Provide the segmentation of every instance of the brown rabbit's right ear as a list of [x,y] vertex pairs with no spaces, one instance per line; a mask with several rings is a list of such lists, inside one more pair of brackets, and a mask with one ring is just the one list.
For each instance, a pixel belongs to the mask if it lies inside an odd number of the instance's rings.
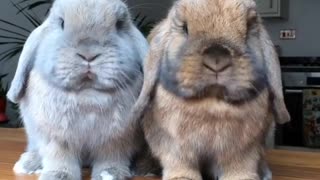
[[45,22],[34,30],[33,31],[29,36],[27,40],[24,45],[22,52],[20,56],[16,72],[11,84],[10,88],[7,94],[8,99],[14,103],[18,103],[19,101],[24,95],[27,84],[27,79],[28,81],[29,74],[33,67],[35,59],[37,47],[42,39],[44,34],[44,29],[46,29],[48,23],[46,20]]
[[281,75],[281,71],[280,64],[277,53],[276,54],[275,48],[272,42],[270,37],[267,32],[264,26],[260,23],[258,33],[259,31],[259,38],[261,45],[262,56],[264,60],[265,65],[266,65],[268,81],[269,81],[270,87],[274,97],[273,102],[273,106],[275,113],[276,117],[276,122],[280,124],[282,124],[286,123],[290,121],[290,116],[287,110],[286,106],[284,102],[283,89]]
[[159,35],[160,28],[160,24],[163,22],[159,22],[161,23],[159,24],[158,25],[153,28],[155,29],[152,29],[152,30],[148,36],[147,39],[147,40],[150,44],[151,42],[158,33]]
[[140,94],[138,99],[133,108],[132,113],[133,111],[132,117],[135,121],[141,118],[149,103],[152,97],[157,81],[158,81],[161,63],[163,56],[163,52],[165,47],[165,43],[168,35],[170,26],[168,24],[167,19],[161,22],[153,29],[148,37],[148,41],[150,42],[150,46],[149,51],[146,57],[145,64],[143,65],[144,79],[143,86]]

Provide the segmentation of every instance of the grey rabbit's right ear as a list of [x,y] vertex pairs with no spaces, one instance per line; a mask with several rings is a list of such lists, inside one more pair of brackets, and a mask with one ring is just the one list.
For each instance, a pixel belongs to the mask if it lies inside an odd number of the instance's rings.
[[144,62],[143,68],[144,76],[143,86],[138,99],[135,104],[132,110],[132,118],[135,120],[142,118],[144,112],[149,104],[155,87],[158,80],[160,71],[161,61],[163,57],[163,53],[165,46],[166,37],[168,34],[170,28],[166,20],[161,22],[153,29],[148,37],[148,41],[150,42],[150,46],[149,51]]
[[10,88],[7,94],[7,98],[11,101],[15,103],[18,103],[22,97],[23,97],[25,92],[30,71],[32,70],[35,59],[37,47],[39,46],[40,41],[41,41],[44,34],[44,30],[45,30],[47,26],[47,22],[45,20],[45,22],[34,30],[32,32],[25,43],[21,54],[19,60],[16,72],[11,84]]

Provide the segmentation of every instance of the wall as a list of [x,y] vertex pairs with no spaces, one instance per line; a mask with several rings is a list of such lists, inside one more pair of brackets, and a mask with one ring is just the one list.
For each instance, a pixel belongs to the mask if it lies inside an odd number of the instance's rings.
[[[265,19],[265,24],[270,33],[275,44],[280,45],[282,53],[281,56],[293,57],[298,56],[320,56],[320,33],[320,0],[289,0],[289,13],[288,20],[270,19]],[[295,40],[280,40],[280,29],[296,29],[297,37]]]

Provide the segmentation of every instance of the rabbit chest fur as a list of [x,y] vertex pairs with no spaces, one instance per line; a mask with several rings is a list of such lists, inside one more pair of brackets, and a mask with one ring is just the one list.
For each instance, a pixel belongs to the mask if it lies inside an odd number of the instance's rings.
[[[55,88],[42,78],[36,71],[32,71],[30,75],[29,84],[27,89],[25,98],[21,101],[20,106],[22,115],[27,123],[24,123],[28,126],[33,126],[34,133],[31,137],[39,136],[35,142],[28,146],[37,146],[32,148],[40,147],[44,144],[50,144],[51,141],[62,144],[66,148],[70,149],[73,153],[78,154],[81,159],[85,162],[91,160],[95,160],[95,154],[106,153],[111,152],[117,149],[121,149],[122,156],[130,157],[137,149],[140,139],[136,139],[137,131],[135,122],[130,120],[126,115],[135,101],[134,97],[125,96],[125,92],[117,92],[114,94],[110,93],[100,92],[90,89],[79,92],[70,92]],[[131,87],[131,92],[135,93],[136,98],[142,83],[138,81]],[[45,154],[48,149],[45,149],[44,152]]]
[[[267,89],[263,91],[253,100],[239,104],[233,105],[217,99],[213,97],[195,100],[185,100],[174,95],[163,88],[161,84],[156,86],[156,94],[151,104],[144,121],[144,127],[147,139],[150,144],[155,155],[161,158],[164,165],[172,164],[172,166],[183,166],[182,162],[194,168],[200,168],[216,172],[205,172],[208,173],[219,173],[219,168],[230,161],[235,161],[242,158],[243,155],[252,153],[249,151],[255,151],[252,155],[252,159],[258,160],[263,152],[261,145],[269,128],[272,122],[272,118],[268,117],[270,115],[269,100],[269,93]],[[181,160],[178,164],[172,160],[172,156]],[[252,165],[251,168],[256,169],[256,165]],[[183,176],[190,173],[184,172]]]

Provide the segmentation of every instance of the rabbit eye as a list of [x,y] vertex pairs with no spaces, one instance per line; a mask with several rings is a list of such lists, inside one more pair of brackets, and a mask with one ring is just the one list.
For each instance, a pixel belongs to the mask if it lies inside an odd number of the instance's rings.
[[185,34],[186,32],[187,36],[189,32],[187,23],[184,23],[182,27],[182,28]]
[[125,21],[123,20],[118,20],[116,23],[116,29],[118,30],[122,30],[124,27]]
[[63,30],[64,28],[64,19],[62,18],[60,18],[60,25]]
[[249,10],[247,20],[247,27],[248,29],[252,29],[254,26],[258,24],[258,17],[257,13],[254,9],[250,9],[252,10]]

